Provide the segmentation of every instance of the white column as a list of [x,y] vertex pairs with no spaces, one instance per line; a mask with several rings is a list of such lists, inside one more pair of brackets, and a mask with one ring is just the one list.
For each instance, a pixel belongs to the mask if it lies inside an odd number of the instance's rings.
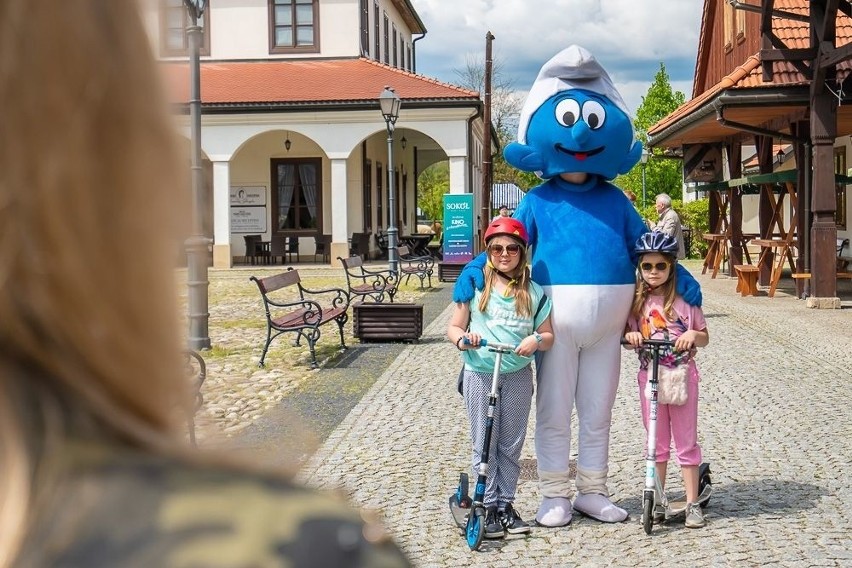
[[459,194],[469,192],[468,179],[467,156],[449,156],[449,172],[450,194]]
[[334,158],[331,162],[331,231],[332,237],[331,254],[332,264],[338,264],[336,260],[338,256],[347,258],[349,250],[348,240],[349,236],[349,212],[350,208],[348,196],[347,163],[346,159]]
[[214,229],[214,268],[230,268],[232,264],[230,220],[230,185],[229,160],[217,160],[212,162],[213,168],[213,207]]

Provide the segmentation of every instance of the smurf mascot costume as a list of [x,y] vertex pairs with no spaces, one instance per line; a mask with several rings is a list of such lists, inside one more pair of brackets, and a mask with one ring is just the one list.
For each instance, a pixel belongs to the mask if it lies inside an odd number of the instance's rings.
[[[640,216],[622,191],[606,181],[627,172],[638,162],[643,147],[635,138],[628,110],[605,70],[587,50],[574,45],[557,54],[542,67],[522,110],[517,141],[505,147],[506,162],[524,171],[535,171],[546,181],[529,191],[514,214],[529,230],[533,279],[543,287],[553,303],[554,347],[539,358],[535,440],[542,503],[535,518],[540,525],[555,527],[570,523],[573,509],[604,522],[625,521],[628,512],[610,502],[607,486],[609,439],[612,412],[620,371],[620,341],[634,294],[636,262],[632,244],[647,230]],[[483,254],[465,267],[454,289],[454,302],[470,301],[475,288],[482,288]],[[579,424],[576,484],[577,495],[572,506],[569,467],[572,409],[576,403]],[[691,304],[700,304],[700,287],[688,272],[681,270],[678,275],[678,292]]]

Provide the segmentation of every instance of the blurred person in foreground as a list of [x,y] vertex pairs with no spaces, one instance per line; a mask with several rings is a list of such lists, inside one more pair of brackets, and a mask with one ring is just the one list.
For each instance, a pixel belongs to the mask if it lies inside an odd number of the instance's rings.
[[182,410],[190,405],[178,334],[174,260],[180,225],[188,225],[186,167],[174,147],[174,132],[158,87],[159,80],[135,0],[0,0],[0,105],[4,115],[0,139],[0,467],[0,566],[407,566],[406,559],[380,528],[337,498],[306,489],[277,474],[255,472],[219,457],[205,456],[187,448]]

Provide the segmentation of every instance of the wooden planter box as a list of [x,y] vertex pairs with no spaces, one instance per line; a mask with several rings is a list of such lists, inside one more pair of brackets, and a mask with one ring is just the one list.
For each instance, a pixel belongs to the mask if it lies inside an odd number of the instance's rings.
[[459,275],[465,264],[450,263],[438,262],[438,276],[440,281],[445,282],[455,282]]
[[423,306],[419,304],[407,303],[377,303],[361,302],[353,305],[354,317],[353,323],[354,335],[363,342],[372,341],[381,341],[388,342],[404,340],[417,341],[422,334],[423,324]]

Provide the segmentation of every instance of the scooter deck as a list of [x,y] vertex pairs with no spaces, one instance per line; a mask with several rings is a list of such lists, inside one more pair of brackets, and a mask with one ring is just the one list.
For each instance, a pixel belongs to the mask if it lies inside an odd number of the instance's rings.
[[459,502],[455,494],[449,497],[449,503],[450,511],[457,526],[460,530],[464,531],[466,527],[468,515],[471,511],[471,507],[462,507]]
[[[676,498],[668,501],[668,507],[666,511],[666,518],[671,518],[684,513],[687,506],[686,495],[681,495]],[[707,484],[702,492],[699,496],[697,501],[701,506],[708,501],[712,492],[712,484]]]

